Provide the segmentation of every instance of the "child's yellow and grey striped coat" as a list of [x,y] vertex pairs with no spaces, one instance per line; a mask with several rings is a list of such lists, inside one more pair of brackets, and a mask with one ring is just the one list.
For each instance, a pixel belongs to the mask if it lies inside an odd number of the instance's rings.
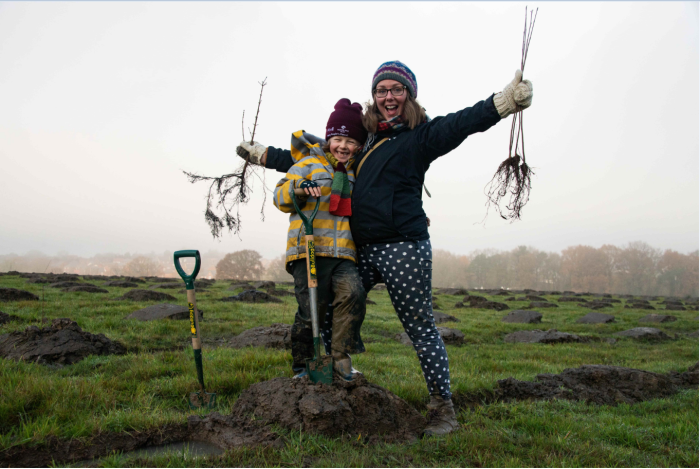
[[[332,165],[326,158],[319,142],[313,143],[304,131],[300,130],[292,134],[292,156],[296,162],[276,186],[274,196],[274,205],[285,213],[290,213],[290,224],[287,234],[286,263],[306,257],[306,246],[303,238],[305,234],[302,220],[297,213],[293,204],[294,190],[302,179],[315,181],[320,187],[322,195],[319,210],[313,222],[314,236],[316,255],[322,257],[332,257],[352,260],[357,263],[356,250],[350,230],[349,217],[336,216],[329,213],[331,189],[334,172]],[[297,203],[306,217],[310,216],[316,204],[316,198],[310,196],[305,204],[297,199]],[[351,158],[347,175],[352,189],[356,180]]]

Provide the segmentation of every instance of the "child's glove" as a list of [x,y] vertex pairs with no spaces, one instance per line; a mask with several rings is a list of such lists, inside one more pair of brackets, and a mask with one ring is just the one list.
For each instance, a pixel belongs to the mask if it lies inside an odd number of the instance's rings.
[[299,183],[297,187],[305,190],[306,194],[315,197],[321,197],[321,193],[320,186],[316,182],[304,179]]
[[505,87],[503,91],[495,95],[493,100],[499,115],[503,118],[518,111],[525,109],[531,105],[533,94],[533,84],[528,80],[522,80],[522,71],[518,69],[515,73],[515,78]]
[[262,156],[266,153],[267,147],[263,145],[258,142],[253,142],[252,146],[250,142],[242,141],[236,149],[237,154],[244,159],[249,159],[250,163],[258,165],[262,165],[261,160]]

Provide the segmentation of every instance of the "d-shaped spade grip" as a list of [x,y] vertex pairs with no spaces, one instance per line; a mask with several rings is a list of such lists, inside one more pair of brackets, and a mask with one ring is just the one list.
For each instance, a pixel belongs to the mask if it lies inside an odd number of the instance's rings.
[[[305,234],[308,236],[313,234],[313,221],[319,209],[320,205],[320,198],[317,198],[316,205],[310,217],[308,218],[304,215],[302,211],[299,207],[296,201],[296,197],[292,197],[293,204],[298,214],[301,218],[303,222],[305,230]],[[307,195],[304,189],[298,188],[294,190],[294,195]]]
[[[200,270],[201,262],[200,254],[198,250],[182,250],[174,252],[174,261],[175,267],[178,273],[185,282],[187,290],[194,290],[194,281]],[[180,264],[180,258],[189,258],[194,256],[195,260],[195,266],[193,271],[189,276],[185,273]]]

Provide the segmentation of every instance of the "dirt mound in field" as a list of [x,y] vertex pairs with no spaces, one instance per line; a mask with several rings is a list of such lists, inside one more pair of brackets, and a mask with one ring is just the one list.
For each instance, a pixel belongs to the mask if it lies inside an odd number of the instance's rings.
[[39,300],[39,297],[27,291],[17,289],[13,288],[0,288],[0,301],[12,301]]
[[235,296],[228,297],[221,300],[224,301],[237,301],[251,303],[282,303],[282,300],[279,299],[264,292],[256,290],[246,290]]
[[371,436],[378,435],[385,441],[413,439],[422,431],[426,424],[425,418],[407,403],[389,391],[367,381],[364,377],[360,376],[351,382],[346,382],[336,377],[332,385],[314,384],[306,377],[301,379],[279,378],[255,384],[243,392],[234,406],[232,417],[250,420],[253,416],[267,424],[277,424],[288,429],[333,436],[344,434]]
[[147,301],[175,301],[176,298],[166,293],[151,290],[135,289],[128,292],[121,297],[117,298],[119,300]]
[[23,319],[19,317],[18,316],[5,313],[1,311],[0,312],[0,325],[11,322],[12,321],[20,321]]
[[606,365],[585,365],[578,368],[565,369],[561,374],[539,374],[534,382],[520,381],[513,378],[498,381],[499,388],[495,391],[499,400],[506,401],[533,399],[564,399],[604,405],[630,404],[652,399],[666,397],[676,393],[682,387],[698,387],[698,366],[697,364],[682,373],[672,372],[667,375],[640,370]]
[[0,336],[0,356],[8,359],[21,360],[43,364],[52,364],[69,365],[80,361],[89,355],[99,355],[122,354],[126,353],[126,349],[120,342],[112,341],[102,334],[95,335],[84,331],[73,321],[67,318],[54,319],[51,326],[41,329],[36,326],[30,326],[22,332],[18,331]]
[[232,348],[255,347],[262,347],[278,349],[291,349],[291,325],[278,323],[273,323],[270,327],[262,326],[256,327],[247,330],[229,340],[225,345]]

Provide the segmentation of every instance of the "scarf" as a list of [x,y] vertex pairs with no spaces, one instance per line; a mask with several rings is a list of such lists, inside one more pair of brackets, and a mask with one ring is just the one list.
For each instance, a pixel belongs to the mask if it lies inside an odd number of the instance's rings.
[[349,180],[347,173],[347,169],[352,165],[352,160],[348,162],[347,166],[338,160],[328,151],[325,156],[335,170],[331,187],[331,191],[329,213],[336,216],[351,216],[351,192]]
[[[406,124],[403,115],[398,115],[389,120],[381,121],[377,124],[377,129],[375,133],[369,133],[367,140],[363,148],[363,152],[369,151],[377,140],[376,136],[383,134],[394,133],[401,131],[406,130]],[[426,119],[420,124],[426,123],[431,121],[431,119],[426,113]]]

